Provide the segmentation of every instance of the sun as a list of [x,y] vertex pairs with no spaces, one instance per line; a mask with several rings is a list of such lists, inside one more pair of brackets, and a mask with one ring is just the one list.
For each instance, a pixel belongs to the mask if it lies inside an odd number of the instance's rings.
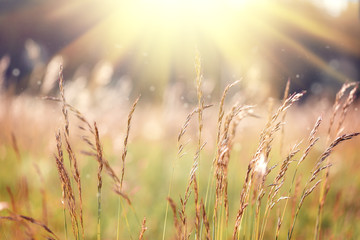
[[108,0],[97,3],[99,9],[108,8],[107,14],[95,25],[89,30],[63,49],[64,54],[84,49],[92,49],[100,56],[116,65],[125,66],[136,79],[145,79],[162,83],[179,78],[192,78],[194,74],[194,60],[196,52],[200,52],[207,71],[217,74],[222,71],[222,66],[226,66],[239,75],[245,75],[249,72],[257,71],[256,77],[259,81],[266,76],[277,75],[271,71],[276,68],[280,72],[291,75],[298,76],[294,73],[289,73],[288,56],[281,57],[281,51],[297,56],[339,81],[350,80],[342,72],[332,68],[325,59],[303,43],[303,37],[315,39],[315,42],[323,42],[336,48],[341,48],[350,54],[359,55],[358,41],[354,36],[350,36],[341,29],[330,26],[315,14],[320,11],[315,11],[311,4],[289,3],[289,1],[249,0],[230,0],[226,1],[212,0],[149,0],[121,1]]

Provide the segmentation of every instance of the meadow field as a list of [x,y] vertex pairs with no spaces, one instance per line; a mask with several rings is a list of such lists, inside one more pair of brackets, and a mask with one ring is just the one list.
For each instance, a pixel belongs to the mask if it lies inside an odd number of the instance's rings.
[[360,36],[359,1],[355,0],[134,0],[70,0],[60,1],[38,0],[0,0],[0,240],[46,239],[67,240],[125,240],[140,239],[159,240],[180,239],[244,240],[291,239],[295,240],[360,239],[360,120],[359,116]]
[[199,63],[196,68],[192,100],[175,94],[176,88],[166,94],[162,104],[150,104],[143,97],[132,94],[122,96],[112,95],[111,90],[94,90],[88,94],[84,105],[80,97],[84,92],[65,80],[61,66],[54,90],[47,95],[14,94],[11,89],[2,89],[0,107],[0,239],[7,239],[313,239],[358,239],[360,235],[360,160],[359,135],[360,129],[358,91],[358,83],[345,83],[335,97],[317,96],[304,92],[291,92],[291,80],[278,91],[285,93],[283,99],[245,98],[247,89],[237,81],[216,91],[223,92],[218,99],[209,98],[203,91],[204,84]]

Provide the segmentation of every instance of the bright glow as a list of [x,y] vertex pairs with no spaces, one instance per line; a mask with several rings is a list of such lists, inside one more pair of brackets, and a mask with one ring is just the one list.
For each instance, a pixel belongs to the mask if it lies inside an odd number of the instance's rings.
[[265,174],[267,170],[267,161],[265,157],[264,153],[262,153],[259,158],[255,163],[254,170],[254,172],[261,176],[265,175]]
[[[279,72],[288,73],[289,63],[286,59],[290,56],[298,56],[327,74],[339,80],[343,81],[347,78],[340,72],[329,65],[327,60],[318,55],[301,42],[301,36],[324,43],[333,47],[338,47],[351,54],[360,54],[357,39],[345,34],[341,28],[335,28],[325,21],[320,21],[318,16],[320,11],[313,7],[308,11],[310,4],[304,6],[303,1],[270,0],[166,0],[109,0],[99,3],[99,9],[108,6],[112,11],[103,20],[63,50],[67,54],[86,47],[102,53],[105,59],[114,65],[132,62],[129,66],[133,78],[164,82],[171,78],[179,76],[190,81],[194,75],[194,61],[196,52],[200,52],[202,58],[210,71],[218,74],[222,71],[221,67],[225,66],[233,71],[241,77],[247,74],[252,76],[261,74],[259,82],[276,75],[275,69]],[[340,4],[340,0],[325,1],[343,9],[348,5]],[[256,72],[253,71],[253,66],[257,66]]]
[[316,5],[326,10],[331,16],[336,17],[340,16],[340,15],[343,11],[347,9],[349,0],[313,0]]

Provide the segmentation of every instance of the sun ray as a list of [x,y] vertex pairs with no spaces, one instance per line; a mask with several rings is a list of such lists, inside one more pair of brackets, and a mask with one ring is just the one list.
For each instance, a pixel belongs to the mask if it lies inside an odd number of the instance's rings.
[[348,81],[352,81],[355,79],[350,79],[347,76],[331,67],[329,64],[320,57],[315,54],[310,50],[296,41],[282,33],[277,30],[269,25],[259,21],[260,22],[258,22],[263,30],[283,43],[287,46],[288,46],[299,54],[300,54],[306,58],[306,60],[313,64],[320,70],[325,72],[329,75],[333,77],[337,80],[341,82]]
[[270,8],[263,10],[271,14],[271,18],[275,19],[283,24],[287,26],[287,29],[296,28],[296,31],[311,35],[308,37],[317,38],[320,40],[336,47],[340,48],[348,53],[355,55],[360,55],[360,48],[358,47],[360,43],[358,39],[352,36],[347,34],[336,27],[332,25],[327,24],[323,23],[316,19],[317,15],[308,13],[304,10],[300,11],[294,11],[294,6],[290,7],[285,5],[275,4]]
[[[12,11],[1,15],[2,20],[26,22],[35,15],[42,15],[34,23],[42,22],[42,27],[53,30],[52,34],[46,34],[42,37],[45,44],[57,38],[64,39],[58,45],[50,47],[57,54],[64,55],[72,66],[81,65],[84,60],[91,65],[102,59],[111,62],[120,74],[129,74],[143,83],[147,81],[160,86],[169,81],[180,78],[189,81],[193,79],[195,53],[198,49],[202,55],[204,72],[214,78],[222,78],[222,72],[227,71],[227,77],[233,73],[239,77],[244,76],[252,69],[259,68],[267,78],[261,81],[274,81],[293,76],[299,65],[303,67],[314,67],[319,71],[338,81],[353,80],[347,73],[331,67],[328,62],[340,52],[352,58],[358,58],[360,54],[359,32],[349,30],[349,19],[353,18],[356,11],[347,9],[350,15],[340,17],[338,21],[331,20],[332,17],[314,6],[310,1],[300,2],[253,0],[230,0],[226,1],[210,0],[133,0],[106,0],[98,3],[90,0],[76,0],[63,3],[48,2],[25,8],[16,8]],[[327,46],[331,46],[327,56],[320,48]],[[33,28],[34,35],[42,30],[39,28]],[[337,22],[332,26],[329,22]],[[286,48],[287,52],[281,51]]]

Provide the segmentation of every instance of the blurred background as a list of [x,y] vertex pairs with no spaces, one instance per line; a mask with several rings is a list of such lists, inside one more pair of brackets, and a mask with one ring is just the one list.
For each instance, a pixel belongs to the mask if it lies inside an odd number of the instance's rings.
[[[237,209],[240,193],[249,161],[257,150],[259,136],[271,113],[281,103],[287,79],[291,79],[290,92],[308,90],[303,100],[289,111],[279,139],[274,140],[271,161],[277,163],[286,156],[290,147],[308,136],[319,114],[325,118],[318,135],[322,137],[302,172],[306,176],[327,145],[328,131],[335,96],[344,82],[360,81],[360,1],[352,0],[103,0],[0,0],[0,216],[8,214],[7,210],[18,208],[19,213],[40,219],[64,239],[60,184],[53,157],[56,150],[55,130],[64,128],[64,120],[59,103],[43,100],[43,96],[59,97],[58,81],[60,65],[64,66],[64,85],[66,101],[81,111],[91,123],[97,122],[105,156],[118,175],[122,169],[121,159],[127,127],[127,116],[135,99],[142,94],[131,123],[124,188],[135,206],[136,214],[129,210],[129,231],[123,223],[120,227],[121,239],[133,239],[141,227],[141,218],[146,215],[149,239],[161,239],[169,184],[173,180],[172,196],[177,202],[186,188],[197,144],[198,126],[194,115],[183,138],[185,156],[179,159],[177,136],[189,113],[197,103],[196,78],[196,59],[200,58],[203,81],[201,87],[205,104],[215,104],[203,113],[202,141],[207,143],[202,152],[199,184],[206,187],[216,148],[217,119],[222,92],[230,82],[241,81],[230,90],[223,109],[227,115],[233,103],[254,106],[254,116],[242,120],[234,143],[231,163],[229,189],[230,209]],[[332,155],[333,165],[330,176],[334,178],[324,213],[323,239],[360,239],[360,184],[359,137],[353,142]],[[97,161],[81,153],[89,148],[83,140],[87,133],[77,128],[83,123],[70,113],[70,138],[78,157],[83,186],[86,239],[95,239],[97,208]],[[113,207],[118,205],[110,178],[104,178],[103,205],[103,239],[114,239],[117,215]],[[309,239],[314,229],[319,198],[315,195],[303,211],[295,239]],[[360,131],[359,100],[350,107],[346,122],[335,118],[334,126],[339,123],[339,134]],[[0,239],[21,239],[21,234],[11,228],[12,224],[0,222]],[[268,229],[277,225],[277,217],[274,213]],[[175,232],[170,221],[166,239]],[[230,216],[230,228],[234,225],[235,216]],[[286,239],[285,227],[280,239]],[[264,239],[274,237],[271,231]],[[344,96],[351,95],[349,88]],[[345,96],[341,103],[348,101]]]
[[151,0],[106,0],[102,1],[88,0],[0,0],[0,85],[6,89],[12,88],[18,94],[23,92],[45,95],[53,91],[58,73],[59,66],[62,62],[65,68],[64,73],[66,81],[73,84],[72,89],[77,92],[82,89],[113,89],[118,97],[142,94],[143,98],[160,103],[170,94],[176,98],[194,99],[195,57],[198,53],[201,57],[204,82],[204,93],[210,98],[219,96],[225,85],[239,79],[249,98],[281,97],[286,82],[289,77],[292,81],[292,90],[307,89],[314,95],[333,95],[345,81],[359,81],[360,51],[360,35],[359,2],[354,0],[301,0],[297,1],[281,0],[228,0],[224,1],[210,0]]

